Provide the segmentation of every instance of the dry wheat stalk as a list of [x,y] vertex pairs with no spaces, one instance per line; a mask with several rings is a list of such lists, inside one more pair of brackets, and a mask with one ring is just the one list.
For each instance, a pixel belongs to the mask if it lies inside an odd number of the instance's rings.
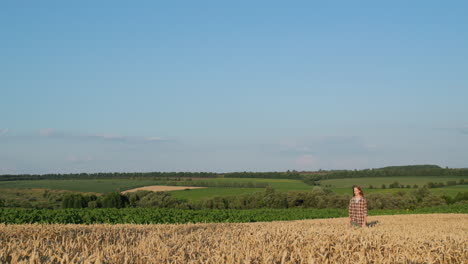
[[351,229],[347,227],[347,218],[275,222],[228,224],[131,225],[0,225],[0,263],[214,263],[385,263],[468,263],[468,214],[431,214],[427,215],[371,216],[368,221],[378,221],[376,227]]

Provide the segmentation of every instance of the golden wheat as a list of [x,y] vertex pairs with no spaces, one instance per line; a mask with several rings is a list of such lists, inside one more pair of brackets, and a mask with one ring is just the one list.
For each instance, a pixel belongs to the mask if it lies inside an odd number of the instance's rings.
[[429,214],[423,215],[375,216],[367,220],[379,222],[372,228],[347,228],[347,218],[293,221],[229,224],[131,225],[0,225],[0,263],[211,263],[215,264],[224,263],[468,263],[468,214]]

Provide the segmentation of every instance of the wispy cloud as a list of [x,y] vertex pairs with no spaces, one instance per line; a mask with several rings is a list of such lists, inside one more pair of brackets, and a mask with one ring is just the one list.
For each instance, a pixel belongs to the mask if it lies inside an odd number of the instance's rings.
[[296,165],[298,169],[307,170],[330,169],[353,168],[362,168],[368,166],[369,158],[379,152],[379,145],[366,141],[360,137],[356,136],[323,136],[298,140],[294,139],[284,141],[277,145],[278,152],[282,156],[287,157]]
[[298,165],[302,167],[306,167],[310,168],[311,167],[313,168],[318,167],[320,166],[320,162],[317,156],[306,154],[308,155],[303,155],[296,159],[295,162]]
[[163,141],[165,140],[159,137],[145,137],[147,138],[143,138],[147,141]]
[[73,155],[68,155],[70,156],[66,157],[65,161],[72,163],[84,163],[88,162],[93,161],[96,159],[90,155],[83,156]]
[[307,170],[332,169],[346,169],[369,168],[369,158],[364,156],[332,156],[324,157],[312,155],[302,155],[295,159],[295,163],[298,167],[298,169]]
[[9,131],[9,129],[0,129],[0,136],[6,135]]
[[445,127],[439,127],[433,128],[436,130],[443,130],[455,132],[460,133],[458,134],[468,135],[468,124],[464,124],[464,125],[457,126]]
[[368,143],[359,137],[353,136],[324,136],[326,137],[321,137],[302,140],[292,140],[283,142],[279,144],[280,153],[284,155],[300,156],[309,155],[321,155],[319,156],[328,155],[342,156],[349,155],[359,155],[372,152],[378,148],[377,145]]
[[39,135],[44,136],[49,136],[56,135],[57,133],[57,132],[50,128],[45,128],[47,129],[40,129],[39,131]]
[[90,140],[88,139],[95,140],[112,141],[129,142],[168,142],[173,140],[157,137],[130,136],[113,133],[96,134],[86,133],[79,133],[59,131],[49,128],[39,130],[38,135],[42,137],[55,138],[63,138],[83,140]]
[[463,126],[459,128],[458,129],[458,130],[461,134],[468,135],[468,124]]

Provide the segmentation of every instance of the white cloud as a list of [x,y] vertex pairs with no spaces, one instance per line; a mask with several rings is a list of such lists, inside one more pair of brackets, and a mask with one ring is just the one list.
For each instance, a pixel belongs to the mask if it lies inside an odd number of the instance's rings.
[[39,130],[39,135],[43,137],[56,138],[63,138],[83,140],[91,139],[109,141],[135,142],[158,142],[171,141],[160,137],[156,137],[128,136],[122,135],[115,133],[92,134],[82,133],[78,133],[57,131],[51,128],[46,128],[48,129],[43,129]]
[[82,163],[92,161],[96,159],[91,156],[92,155],[86,155],[82,156],[71,154],[73,155],[69,155],[65,160],[65,161],[73,163]]
[[45,128],[47,129],[43,129],[39,130],[39,135],[44,136],[52,136],[54,134],[54,130],[51,128]]
[[9,131],[9,129],[0,129],[0,136],[6,135]]
[[464,125],[455,126],[445,127],[436,127],[433,129],[439,130],[443,130],[450,131],[455,132],[453,131],[460,133],[464,135],[468,135],[468,124],[464,124]]
[[123,139],[127,138],[121,135],[115,134],[97,134],[95,135],[91,135],[91,137],[95,137],[105,139]]
[[297,159],[295,161],[296,164],[304,168],[313,169],[319,167],[320,163],[317,156],[306,154],[308,155],[303,155],[301,156]]
[[463,126],[459,128],[458,127],[458,131],[463,134],[468,135],[468,124],[467,124]]
[[295,165],[297,165],[299,170],[308,170],[331,169],[358,169],[369,168],[369,158],[364,156],[328,156],[326,157],[314,155],[302,155],[295,160]]
[[290,140],[281,142],[278,147],[281,153],[285,155],[299,156],[301,155],[336,156],[353,156],[367,154],[377,149],[377,145],[371,143],[365,142],[362,138],[354,136],[325,136],[323,137],[318,137],[299,140]]
[[146,136],[145,141],[164,141],[164,139],[159,137],[147,137]]

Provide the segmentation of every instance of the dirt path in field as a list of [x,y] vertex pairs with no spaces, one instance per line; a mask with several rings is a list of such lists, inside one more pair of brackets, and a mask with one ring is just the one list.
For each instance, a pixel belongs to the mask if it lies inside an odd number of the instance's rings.
[[189,189],[193,189],[208,188],[206,187],[197,187],[179,186],[167,186],[156,185],[152,186],[146,186],[132,189],[121,192],[124,193],[133,192],[141,190],[154,191],[172,191]]

